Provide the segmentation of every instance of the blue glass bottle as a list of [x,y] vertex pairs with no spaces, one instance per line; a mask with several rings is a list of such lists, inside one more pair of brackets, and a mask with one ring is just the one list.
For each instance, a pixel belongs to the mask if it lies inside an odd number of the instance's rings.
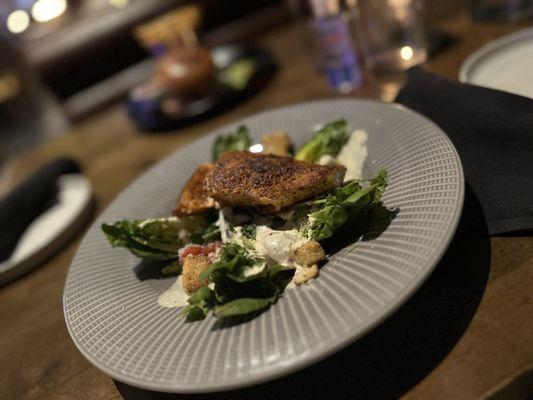
[[331,87],[339,92],[346,93],[350,92],[361,85],[363,77],[356,51],[352,41],[350,30],[348,25],[349,21],[341,11],[341,7],[338,1],[324,0],[310,0],[311,7],[313,14],[313,19],[312,24],[321,60],[321,67],[325,74]]

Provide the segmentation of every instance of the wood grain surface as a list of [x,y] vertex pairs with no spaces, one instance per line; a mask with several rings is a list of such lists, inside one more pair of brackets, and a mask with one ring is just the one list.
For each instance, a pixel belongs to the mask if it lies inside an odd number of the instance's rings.
[[[475,252],[459,266],[456,258],[451,259],[453,267],[449,272],[439,268],[415,300],[384,325],[408,323],[400,321],[410,308],[427,310],[432,304],[414,305],[435,299],[430,293],[444,291],[445,285],[461,287],[448,302],[461,306],[447,311],[447,293],[441,293],[440,302],[434,309],[441,313],[419,315],[441,330],[430,334],[442,337],[440,353],[431,358],[432,346],[417,354],[415,347],[405,349],[406,360],[416,364],[418,360],[428,364],[412,376],[403,378],[400,359],[396,380],[406,385],[393,394],[412,399],[474,399],[495,396],[510,383],[525,381],[520,376],[533,367],[533,237],[500,237],[487,240],[488,262],[477,269]],[[80,123],[69,133],[19,157],[15,182],[48,160],[60,155],[72,156],[81,163],[86,174],[93,184],[98,213],[127,185],[150,166],[180,147],[225,124],[266,109],[319,98],[334,97],[323,78],[315,73],[315,63],[309,49],[303,25],[295,22],[277,28],[261,37],[260,42],[271,49],[280,63],[280,71],[266,90],[229,112],[205,122],[171,133],[147,135],[139,133],[126,115],[123,105],[114,106]],[[122,399],[113,380],[91,366],[76,349],[68,335],[63,318],[61,296],[68,267],[81,238],[81,233],[62,251],[37,270],[0,290],[0,399]],[[463,60],[479,46],[499,36],[527,26],[523,24],[474,23],[460,6],[450,9],[445,9],[431,23],[455,36],[456,42],[430,59],[427,68],[454,79]],[[401,75],[398,79],[371,78],[351,96],[387,100],[393,99],[402,81]],[[433,339],[414,327],[407,344]],[[510,398],[525,391],[513,390],[497,398]],[[452,332],[453,320],[461,320],[461,329]],[[469,242],[464,249],[467,254],[476,245]],[[135,392],[122,388],[122,395]],[[370,346],[375,334],[365,341]],[[346,393],[345,398],[354,398],[355,394]],[[401,348],[396,353],[403,358]],[[386,381],[374,385],[387,385]]]

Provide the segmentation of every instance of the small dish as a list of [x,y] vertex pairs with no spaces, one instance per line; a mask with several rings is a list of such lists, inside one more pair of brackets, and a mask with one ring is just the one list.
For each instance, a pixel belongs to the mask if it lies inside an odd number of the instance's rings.
[[164,131],[178,128],[209,117],[238,104],[263,88],[270,80],[276,70],[276,64],[271,54],[266,49],[258,47],[238,45],[234,44],[217,47],[211,50],[211,56],[217,72],[216,85],[210,95],[188,103],[182,107],[177,107],[179,99],[159,88],[148,86],[141,86],[131,91],[128,100],[128,113],[142,131]]
[[21,237],[14,251],[9,259],[0,264],[0,285],[5,284],[31,271],[62,247],[87,221],[91,207],[92,186],[87,178],[80,174],[69,174],[61,176],[58,180],[59,190],[56,203],[34,220]]

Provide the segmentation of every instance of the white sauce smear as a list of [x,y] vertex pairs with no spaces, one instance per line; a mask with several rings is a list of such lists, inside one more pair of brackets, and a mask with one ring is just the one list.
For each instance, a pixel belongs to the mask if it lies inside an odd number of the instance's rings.
[[366,143],[368,135],[365,130],[358,129],[353,132],[347,142],[343,147],[337,157],[337,162],[344,166],[347,169],[345,177],[345,181],[362,178],[363,167],[367,154],[367,148]]
[[187,294],[183,288],[182,283],[182,276],[180,275],[172,285],[172,286],[159,296],[158,300],[158,304],[163,307],[167,308],[171,308],[180,307],[188,305],[187,299],[189,298],[189,294]]
[[300,242],[303,238],[296,229],[281,231],[274,230],[264,226],[257,227],[256,240],[256,247],[255,249],[260,256],[265,256],[282,265],[288,265],[292,264],[290,252],[291,248],[295,243]]

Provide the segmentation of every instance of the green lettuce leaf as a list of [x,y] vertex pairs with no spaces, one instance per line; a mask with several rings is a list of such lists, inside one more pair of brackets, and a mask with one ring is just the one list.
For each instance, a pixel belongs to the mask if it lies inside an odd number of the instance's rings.
[[343,226],[354,221],[360,215],[370,206],[379,202],[387,184],[387,174],[385,170],[381,170],[377,174],[367,185],[363,187],[360,181],[352,181],[343,187],[338,189],[327,197],[313,202],[309,202],[298,206],[296,211],[300,216],[307,211],[307,221],[301,225],[300,231],[308,238],[319,241],[329,238],[338,230]]
[[233,134],[229,133],[227,134],[219,135],[216,140],[213,147],[212,154],[213,161],[218,160],[222,154],[226,152],[233,151],[246,151],[251,145],[251,141],[248,133],[248,129],[244,126],[240,126],[237,132]]
[[221,240],[221,235],[219,227],[215,223],[211,223],[202,233],[202,237],[203,243],[209,243],[214,241]]
[[222,305],[216,306],[213,311],[217,317],[229,317],[246,314],[263,310],[269,307],[278,297],[272,297],[270,298],[242,298],[236,299]]
[[209,311],[211,309],[216,305],[216,301],[214,291],[207,286],[203,286],[191,295],[188,300],[189,305],[184,308],[180,311],[180,315],[181,315],[186,317],[186,322],[192,322],[204,319]]
[[221,235],[219,227],[215,223],[211,223],[211,224],[207,226],[202,230],[197,230],[193,233],[190,234],[189,238],[192,243],[197,244],[204,244],[219,240],[221,240]]
[[322,155],[329,155],[334,157],[338,155],[341,149],[348,139],[347,126],[346,120],[339,120],[325,125],[315,133],[314,137],[297,152],[295,158],[298,160],[314,163],[318,161]]
[[264,264],[264,260],[250,256],[245,248],[235,243],[229,243],[224,246],[219,260],[203,271],[200,275],[200,280],[208,279],[213,282],[215,282],[219,279],[229,279],[241,283],[255,279],[262,273],[256,274],[245,274],[246,270],[255,266]]
[[182,267],[178,260],[172,260],[169,264],[163,267],[161,271],[163,275],[177,275],[181,273],[182,269]]
[[197,216],[179,218],[175,217],[140,220],[124,220],[116,222],[113,224],[102,224],[101,228],[112,246],[125,248],[138,257],[161,260],[170,260],[178,257],[178,250],[192,237],[204,231],[207,225],[205,218]]

